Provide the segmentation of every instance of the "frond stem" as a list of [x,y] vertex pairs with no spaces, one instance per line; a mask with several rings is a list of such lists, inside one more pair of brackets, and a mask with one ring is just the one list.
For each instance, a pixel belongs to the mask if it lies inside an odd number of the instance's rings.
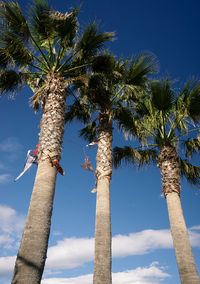
[[34,55],[33,56],[35,59],[36,60],[40,63],[46,68],[47,67],[44,63],[44,62]]
[[[87,63],[89,64],[85,64],[68,69],[65,73],[64,71],[65,74],[69,72],[80,68],[89,66],[91,64]],[[60,68],[59,69],[60,71]]]
[[37,43],[33,36],[32,35],[31,33],[30,36],[33,42],[37,48],[40,52],[42,56],[46,62],[48,67],[51,68],[49,63],[45,55],[40,47]]
[[45,71],[41,68],[31,63],[29,63],[29,66],[31,66],[43,72]]
[[178,138],[190,133],[192,133],[192,132],[200,130],[200,128],[195,128],[197,129],[191,129],[193,130],[186,131],[181,134],[177,136],[173,139],[171,140],[173,141],[180,140]]

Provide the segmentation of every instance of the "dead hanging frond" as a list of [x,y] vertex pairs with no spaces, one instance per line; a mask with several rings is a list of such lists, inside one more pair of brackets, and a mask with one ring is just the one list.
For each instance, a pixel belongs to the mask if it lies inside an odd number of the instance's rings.
[[30,104],[33,109],[34,107],[35,112],[38,112],[40,105],[41,104],[43,110],[49,91],[49,86],[46,84],[44,84],[44,85],[40,87],[30,99]]
[[58,11],[53,11],[50,13],[50,17],[54,20],[62,21],[67,19],[73,16],[73,12],[69,13],[67,12],[64,14]]

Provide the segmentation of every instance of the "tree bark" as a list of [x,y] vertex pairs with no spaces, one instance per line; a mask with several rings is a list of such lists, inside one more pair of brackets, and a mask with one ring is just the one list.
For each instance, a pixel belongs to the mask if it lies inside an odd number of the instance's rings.
[[52,71],[51,73],[47,75],[46,81],[47,91],[45,105],[40,125],[40,134],[38,160],[38,167],[26,222],[20,248],[16,260],[12,282],[12,284],[39,284],[41,280],[46,258],[51,222],[51,218],[53,207],[53,203],[56,179],[56,174],[57,170],[53,163],[60,160],[61,156],[61,150],[65,123],[64,119],[65,109],[66,93],[60,76]]
[[180,199],[179,195],[175,192],[172,192],[166,195],[169,218],[172,236],[178,268],[181,280],[181,283],[186,284],[199,284],[200,282],[197,269],[195,263],[190,243],[187,229],[183,215]]
[[97,188],[96,211],[95,236],[95,250],[94,271],[93,284],[112,284],[111,267],[111,225],[110,202],[110,183],[112,172],[112,122],[110,118],[109,113],[100,113],[98,131],[98,147],[96,160],[97,172],[96,170],[97,180]]
[[27,218],[22,239],[20,248],[17,257],[12,283],[19,284],[38,284],[40,283],[46,259],[46,255],[50,230],[52,212],[55,186],[56,176],[56,171],[55,167],[52,167],[48,161],[44,161],[39,163],[34,186]]
[[175,252],[179,273],[182,284],[200,284],[200,281],[194,259],[190,243],[188,233],[183,214],[180,199],[180,165],[178,156],[174,147],[168,145],[162,147],[159,156],[159,166],[161,170],[163,190],[167,203],[169,219],[171,231]]

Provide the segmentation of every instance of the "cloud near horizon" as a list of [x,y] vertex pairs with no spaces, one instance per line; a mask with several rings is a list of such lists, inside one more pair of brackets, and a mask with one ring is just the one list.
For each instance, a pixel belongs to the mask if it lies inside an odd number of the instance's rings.
[[19,214],[12,208],[4,205],[0,205],[0,245],[5,249],[9,249],[18,247],[17,243],[20,239],[22,231],[24,226],[25,220],[25,216]]
[[20,152],[21,152],[23,147],[21,143],[20,143],[18,138],[16,137],[8,137],[0,141],[0,150],[3,155],[6,156],[6,160],[11,162],[15,161],[18,157]]
[[[59,240],[55,246],[49,247],[47,255],[47,259],[45,269],[45,275],[55,274],[62,270],[71,269],[82,266],[86,263],[93,260],[94,248],[94,238],[77,238],[64,238],[63,240]],[[118,235],[114,236],[112,240],[113,246],[113,258],[118,258],[125,257],[133,255],[141,255],[150,253],[158,249],[168,249],[172,248],[172,242],[170,232],[169,230],[143,230],[143,231],[126,235]],[[13,270],[15,258],[15,256],[11,256],[7,257],[0,257],[0,277],[5,275],[10,276]],[[189,229],[191,241],[192,246],[200,247],[200,226],[197,226]],[[4,230],[6,230],[0,219],[0,228],[3,225]]]
[[[46,277],[55,274],[59,273],[63,270],[71,269],[82,266],[86,263],[93,261],[94,249],[94,238],[81,238],[74,237],[70,238],[65,238],[57,241],[56,245],[48,247],[46,266],[45,267],[45,273]],[[123,258],[128,256],[148,254],[159,249],[169,249],[173,248],[171,235],[169,229],[157,230],[150,229],[132,233],[126,235],[115,235],[112,239],[112,244],[113,258]],[[18,214],[14,209],[4,205],[0,205],[0,243],[4,254],[7,255],[10,249],[17,249],[19,240],[22,232],[25,220],[25,216]],[[16,256],[8,256],[0,257],[0,277],[11,277]],[[189,229],[190,240],[193,247],[200,247],[200,225],[194,226]],[[118,273],[126,273],[127,278],[131,275],[131,271],[121,272]],[[87,281],[91,278],[87,275],[79,277],[86,277]],[[63,282],[72,284],[77,282]],[[143,282],[146,283],[157,283],[155,282]],[[126,283],[138,283],[136,282],[128,282]],[[57,283],[49,282],[50,283],[56,284]],[[119,278],[121,274],[118,275]]]
[[[163,271],[167,268],[160,266],[158,262],[154,262],[148,267],[139,267],[133,270],[128,270],[120,272],[114,273],[112,273],[112,280],[113,284],[122,284],[120,283],[127,284],[158,284],[162,282],[162,280],[172,277],[167,273]],[[48,278],[41,281],[41,284],[92,284],[93,276],[92,274],[88,274],[86,275],[82,275],[77,277],[69,278]]]
[[11,175],[9,174],[0,174],[0,184],[5,184],[11,181]]

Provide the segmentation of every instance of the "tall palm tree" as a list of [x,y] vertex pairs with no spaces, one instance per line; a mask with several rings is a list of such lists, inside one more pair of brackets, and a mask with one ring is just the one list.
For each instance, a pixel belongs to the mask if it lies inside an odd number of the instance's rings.
[[66,99],[70,93],[70,88],[75,78],[81,80],[81,74],[88,68],[92,61],[94,56],[101,50],[105,42],[112,39],[112,33],[99,32],[95,24],[90,24],[84,31],[80,31],[77,19],[77,15],[80,9],[74,9],[69,13],[62,14],[53,10],[45,0],[34,0],[29,12],[27,19],[16,1],[1,1],[0,16],[1,31],[0,36],[0,94],[21,91],[21,87],[29,85],[35,93],[31,99],[32,105],[37,111],[41,103],[42,111],[39,139],[38,168],[25,227],[20,248],[17,256],[12,283],[40,283],[45,263],[49,236],[56,178],[57,166],[61,157],[61,148],[63,137],[65,122],[64,118],[66,106]]
[[131,97],[133,99],[137,96],[143,93],[146,87],[148,75],[155,71],[157,66],[154,56],[145,54],[128,61],[116,60],[115,57],[107,53],[107,54],[97,57],[93,64],[91,73],[85,83],[84,87],[80,88],[80,95],[78,100],[71,106],[66,114],[66,121],[69,121],[76,117],[86,123],[90,117],[91,123],[81,131],[81,135],[91,142],[97,139],[98,147],[96,157],[96,176],[97,188],[95,236],[95,249],[94,272],[93,283],[97,284],[108,283],[112,283],[111,270],[111,227],[110,204],[110,183],[112,175],[112,158],[113,120],[116,120],[120,113],[121,117],[126,110],[125,106]]
[[116,147],[114,150],[114,163],[117,168],[123,160],[127,163],[135,163],[140,166],[151,163],[158,163],[161,172],[162,180],[162,190],[167,202],[169,218],[172,236],[181,282],[185,284],[194,283],[200,283],[199,277],[193,256],[186,226],[181,206],[180,197],[180,179],[182,176],[186,177],[187,181],[193,184],[200,183],[200,167],[191,164],[188,159],[196,152],[200,150],[200,138],[195,138],[194,133],[198,134],[199,127],[197,114],[198,116],[200,112],[195,105],[199,106],[200,100],[200,89],[198,84],[194,83],[188,83],[184,86],[183,90],[178,92],[173,89],[168,79],[163,81],[156,81],[151,83],[150,90],[150,95],[140,102],[136,103],[134,112],[131,109],[126,118],[122,118],[120,123],[127,135],[133,135],[138,137],[140,144],[135,147],[126,147],[122,148]]

